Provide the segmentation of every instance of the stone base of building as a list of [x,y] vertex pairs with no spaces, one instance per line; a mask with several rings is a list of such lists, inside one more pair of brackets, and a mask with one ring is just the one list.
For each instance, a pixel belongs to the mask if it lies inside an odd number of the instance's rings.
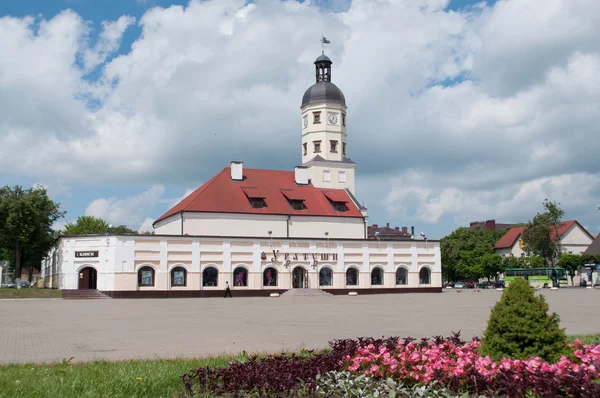
[[[221,298],[225,296],[225,290],[200,290],[196,291],[188,290],[147,290],[143,291],[136,290],[132,291],[102,291],[102,293],[114,299],[147,299],[156,298],[160,299],[171,298]],[[427,287],[425,288],[380,288],[358,289],[321,289],[324,291],[333,295],[348,295],[349,292],[356,292],[360,295],[385,294],[425,293],[441,293],[443,288],[437,287]],[[273,293],[283,294],[287,289],[274,289],[264,290],[232,290],[232,297],[269,297]]]

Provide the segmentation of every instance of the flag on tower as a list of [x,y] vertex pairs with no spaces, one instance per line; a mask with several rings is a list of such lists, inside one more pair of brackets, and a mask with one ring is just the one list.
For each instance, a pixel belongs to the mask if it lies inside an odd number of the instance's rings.
[[330,42],[326,37],[322,36],[322,38],[321,42],[324,44],[330,44]]

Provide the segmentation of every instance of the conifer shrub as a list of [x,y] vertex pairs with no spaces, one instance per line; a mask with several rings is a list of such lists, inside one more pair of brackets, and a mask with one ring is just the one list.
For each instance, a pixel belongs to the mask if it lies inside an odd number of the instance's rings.
[[534,291],[525,279],[517,279],[512,281],[492,310],[480,349],[481,355],[488,355],[495,360],[499,360],[503,357],[515,359],[526,359],[532,356],[536,356],[551,363],[557,361],[561,355],[568,353],[567,340],[564,330],[559,327],[559,317],[556,313],[548,314],[549,307],[542,295],[536,296]]

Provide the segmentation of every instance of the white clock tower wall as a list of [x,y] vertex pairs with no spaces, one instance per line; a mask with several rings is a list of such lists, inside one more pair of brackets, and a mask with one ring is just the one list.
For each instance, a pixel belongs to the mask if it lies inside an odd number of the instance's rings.
[[323,103],[319,104],[311,104],[302,108],[302,164],[311,160],[316,156],[320,156],[326,160],[341,161],[345,159],[347,155],[347,149],[346,114],[346,107],[341,104],[329,104]]

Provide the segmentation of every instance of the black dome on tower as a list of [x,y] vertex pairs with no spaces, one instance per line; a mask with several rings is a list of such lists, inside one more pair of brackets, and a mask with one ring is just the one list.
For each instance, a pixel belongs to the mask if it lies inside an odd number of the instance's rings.
[[314,61],[316,73],[316,83],[307,89],[303,96],[302,106],[312,103],[323,102],[335,102],[343,104],[345,107],[345,98],[341,90],[336,85],[331,82],[331,66],[332,62],[324,53]]

